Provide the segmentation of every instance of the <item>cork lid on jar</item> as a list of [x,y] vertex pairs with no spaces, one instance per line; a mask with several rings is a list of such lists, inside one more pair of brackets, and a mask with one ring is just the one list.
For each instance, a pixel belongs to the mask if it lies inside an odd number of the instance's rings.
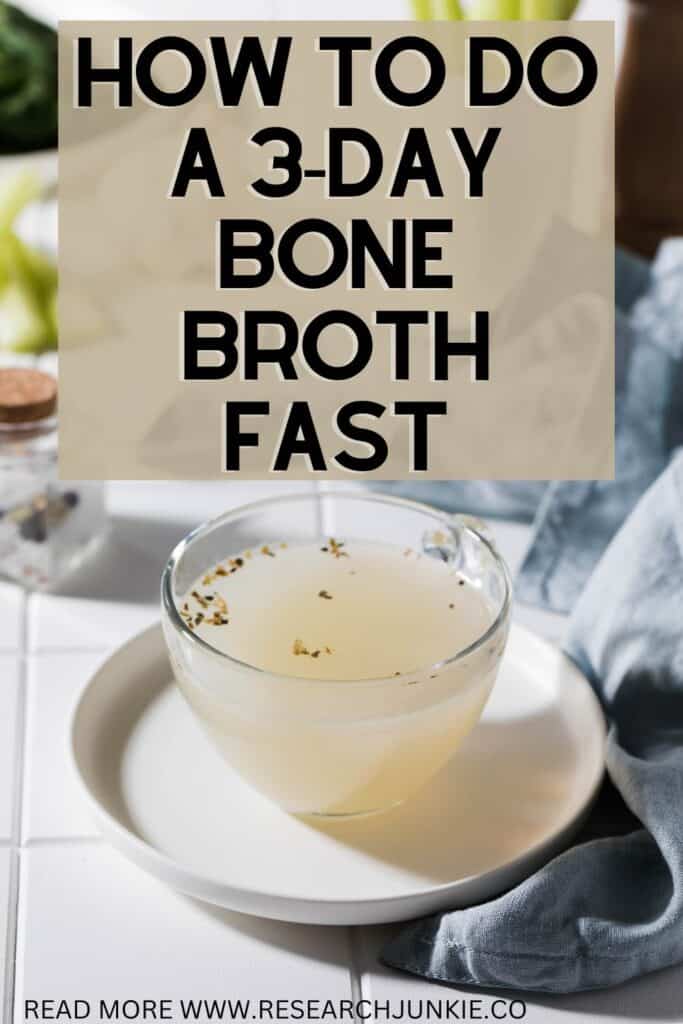
[[25,368],[0,369],[0,423],[10,424],[31,423],[39,421],[54,415],[57,407],[57,382],[54,377],[41,371]]

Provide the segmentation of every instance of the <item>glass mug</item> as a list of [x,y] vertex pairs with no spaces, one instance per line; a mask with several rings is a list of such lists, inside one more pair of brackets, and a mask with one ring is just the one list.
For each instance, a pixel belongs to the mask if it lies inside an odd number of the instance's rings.
[[[494,684],[506,642],[510,619],[511,587],[508,569],[478,521],[395,497],[351,491],[327,491],[271,498],[232,511],[193,530],[173,551],[162,577],[162,624],[175,678],[185,698],[226,761],[243,779],[291,814],[343,816],[377,813],[401,803],[426,783],[448,760],[478,720]],[[490,626],[473,642],[442,660],[425,664],[405,678],[319,680],[264,671],[217,650],[188,628],[178,609],[188,589],[207,568],[241,552],[277,540],[289,544],[323,542],[330,537],[397,545],[447,561],[483,594],[490,612]]]

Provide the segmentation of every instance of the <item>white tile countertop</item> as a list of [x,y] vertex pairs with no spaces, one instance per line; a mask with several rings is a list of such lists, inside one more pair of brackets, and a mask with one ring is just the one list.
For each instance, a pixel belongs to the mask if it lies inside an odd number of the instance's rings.
[[[194,998],[388,1000],[397,1014],[409,999],[416,1014],[419,1000],[437,1000],[445,1014],[448,1001],[481,997],[484,1017],[495,997],[515,998],[513,993],[480,993],[434,985],[383,969],[377,962],[377,952],[391,929],[306,927],[263,921],[226,912],[183,898],[139,870],[97,838],[80,798],[66,757],[67,723],[76,698],[97,664],[117,645],[156,618],[159,572],[172,545],[199,520],[272,491],[306,485],[119,483],[111,485],[112,537],[90,577],[86,572],[56,595],[25,596],[10,584],[0,587],[0,965],[0,999],[4,1024],[22,1024],[24,999]],[[609,992],[559,998],[528,997],[527,1022],[683,1020],[683,970],[673,969]],[[525,527],[499,523],[495,533],[513,570],[524,553],[528,533]],[[518,619],[553,639],[560,637],[562,619],[518,609]]]

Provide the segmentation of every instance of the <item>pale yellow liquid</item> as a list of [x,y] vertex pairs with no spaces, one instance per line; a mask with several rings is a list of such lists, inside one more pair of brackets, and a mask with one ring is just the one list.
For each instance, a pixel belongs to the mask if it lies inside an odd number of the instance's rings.
[[468,657],[436,668],[483,637],[496,615],[478,587],[442,561],[388,544],[323,542],[289,546],[275,542],[206,568],[178,605],[192,631],[217,650],[261,671],[257,673],[195,651],[191,664],[181,654],[172,660],[181,688],[230,764],[254,785],[288,810],[298,813],[351,814],[372,812],[398,803],[416,789],[446,761],[477,720],[493,684],[505,637],[496,637]]
[[[356,541],[337,548],[325,543],[282,547],[275,543],[250,553],[237,568],[228,558],[220,564],[230,575],[217,577],[214,566],[197,579],[184,597],[195,624],[197,613],[203,616],[194,631],[221,652],[272,673],[320,679],[357,680],[401,674],[442,661],[473,643],[491,625],[492,613],[479,591],[445,562],[391,545]],[[219,606],[228,623],[212,624]],[[212,599],[205,609],[191,593]]]

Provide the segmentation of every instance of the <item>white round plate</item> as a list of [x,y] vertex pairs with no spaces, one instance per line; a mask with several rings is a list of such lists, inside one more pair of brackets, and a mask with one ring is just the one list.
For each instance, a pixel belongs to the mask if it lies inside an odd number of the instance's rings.
[[132,861],[184,893],[233,910],[283,920],[323,924],[365,924],[393,921],[480,902],[516,884],[566,845],[581,823],[602,779],[605,732],[602,713],[590,686],[574,665],[555,648],[523,629],[513,626],[501,673],[482,720],[449,765],[423,790],[401,807],[382,815],[333,822],[298,819],[284,813],[242,781],[215,752],[173,683],[160,627],[143,632],[114,654],[89,682],[76,709],[72,729],[72,754],[84,789],[103,835]]

